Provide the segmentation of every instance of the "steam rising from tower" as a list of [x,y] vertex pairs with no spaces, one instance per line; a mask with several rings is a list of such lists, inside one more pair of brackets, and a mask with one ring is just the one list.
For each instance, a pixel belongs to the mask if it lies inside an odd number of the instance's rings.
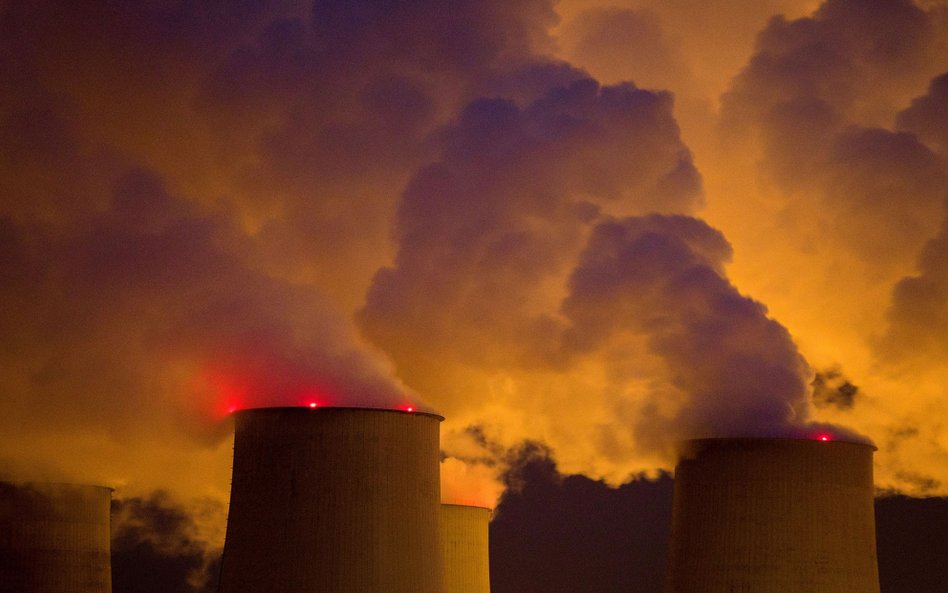
[[33,483],[23,487],[0,483],[0,593],[111,593],[110,530],[110,509],[111,489],[99,486]]
[[671,543],[666,593],[727,593],[738,591],[766,593],[879,593],[875,538],[871,445],[837,441],[778,439],[701,439],[687,442],[676,470]]
[[252,409],[236,412],[233,481],[220,584],[220,593],[282,593],[293,591],[364,593],[442,593],[442,571],[438,526],[439,498],[439,415],[376,409],[305,407]]

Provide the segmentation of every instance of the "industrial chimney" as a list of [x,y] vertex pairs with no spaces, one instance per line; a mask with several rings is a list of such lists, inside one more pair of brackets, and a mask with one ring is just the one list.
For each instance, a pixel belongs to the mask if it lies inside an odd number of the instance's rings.
[[33,483],[20,486],[0,482],[0,593],[111,593],[110,532],[110,512],[111,488],[85,485]]
[[488,527],[491,511],[483,507],[449,504],[442,504],[440,520],[442,554],[444,567],[444,593],[490,593],[488,534]]
[[704,439],[685,442],[675,475],[672,530],[666,593],[879,593],[873,504],[872,445],[835,441],[826,436],[816,440],[776,439]]
[[442,593],[442,568],[438,526],[439,500],[439,423],[444,419],[434,414],[363,408],[263,408],[236,412],[232,491],[221,572],[220,593]]

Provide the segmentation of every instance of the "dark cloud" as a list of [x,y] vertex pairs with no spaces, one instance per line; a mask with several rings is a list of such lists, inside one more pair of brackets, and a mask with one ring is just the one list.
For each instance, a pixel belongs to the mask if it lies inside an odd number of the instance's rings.
[[948,72],[933,79],[926,94],[913,100],[910,106],[899,113],[897,122],[899,128],[913,133],[919,138],[943,154],[948,154]]
[[[584,477],[561,474],[553,457],[533,450],[510,468],[507,479],[518,483],[518,489],[506,492],[491,524],[491,589],[496,593],[537,593],[585,591],[606,592],[629,590],[658,593],[663,590],[674,482],[667,474],[656,480],[631,480],[617,488]],[[909,593],[942,590],[948,582],[948,573],[941,559],[948,552],[943,534],[948,498],[922,499],[887,495],[876,499],[875,510],[880,585],[884,593]],[[550,528],[557,530],[552,538]]]
[[559,474],[554,460],[541,450],[529,447],[507,473],[505,480],[516,487],[505,494],[490,526],[491,550],[491,590],[496,593],[529,592],[565,593],[580,590],[597,593],[631,590],[657,593],[662,591],[667,542],[670,526],[672,481],[667,475],[653,481],[645,480],[631,482],[615,489],[581,476]]
[[831,367],[831,368],[816,372],[812,382],[812,401],[818,408],[830,406],[843,410],[851,409],[854,405],[859,394],[859,388],[847,379],[839,367]]
[[217,590],[220,550],[214,548],[200,538],[192,511],[179,506],[166,493],[156,492],[147,497],[115,500],[112,505],[112,560],[113,590],[117,593],[211,593]]

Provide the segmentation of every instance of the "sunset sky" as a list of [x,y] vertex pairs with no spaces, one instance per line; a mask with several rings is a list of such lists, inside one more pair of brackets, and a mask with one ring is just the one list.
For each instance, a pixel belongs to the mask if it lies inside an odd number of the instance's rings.
[[442,414],[443,493],[450,500],[495,505],[526,442],[543,446],[559,471],[614,485],[672,470],[675,441],[696,436],[800,436],[869,440],[877,445],[875,476],[879,489],[917,497],[948,496],[948,4],[945,0],[466,0],[212,0],[0,0],[0,479],[89,482],[112,485],[127,514],[156,495],[193,519],[193,545],[220,548],[226,514],[232,455],[229,410],[256,406],[351,405],[435,410]]

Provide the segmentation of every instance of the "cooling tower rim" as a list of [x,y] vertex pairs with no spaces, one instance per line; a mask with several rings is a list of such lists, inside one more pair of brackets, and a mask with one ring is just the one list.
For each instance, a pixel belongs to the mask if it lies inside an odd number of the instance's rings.
[[411,411],[392,408],[388,408],[353,406],[321,406],[313,408],[305,406],[266,406],[264,407],[250,407],[237,410],[231,413],[232,416],[242,415],[246,413],[291,413],[310,414],[340,412],[348,411],[371,412],[384,412],[393,413],[411,416],[423,416],[433,418],[441,422],[445,420],[444,416],[433,412],[417,410]]
[[705,437],[678,441],[676,444],[679,449],[697,445],[730,444],[742,444],[764,443],[777,444],[798,443],[807,446],[835,447],[842,446],[853,446],[871,449],[873,451],[877,451],[878,447],[871,443],[852,440],[847,440],[843,438],[834,438],[824,441],[818,438],[796,437]]
[[67,487],[89,489],[107,490],[110,494],[115,492],[117,488],[100,484],[92,484],[69,482],[52,482],[31,480],[31,481],[22,482],[18,484],[14,483],[12,484],[27,488],[44,487]]
[[490,507],[482,505],[476,504],[450,503],[446,503],[442,502],[441,505],[443,507],[454,507],[471,509],[482,510],[492,513],[494,509]]

